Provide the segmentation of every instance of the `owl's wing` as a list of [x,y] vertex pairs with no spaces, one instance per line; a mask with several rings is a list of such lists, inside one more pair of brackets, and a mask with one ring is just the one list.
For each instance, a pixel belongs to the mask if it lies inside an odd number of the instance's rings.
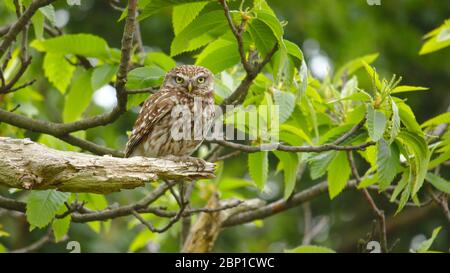
[[139,113],[131,134],[127,143],[125,151],[125,157],[129,157],[133,152],[136,147],[146,138],[156,124],[165,116],[170,113],[172,109],[176,103],[173,96],[172,92],[165,92],[161,91],[149,97],[144,103]]

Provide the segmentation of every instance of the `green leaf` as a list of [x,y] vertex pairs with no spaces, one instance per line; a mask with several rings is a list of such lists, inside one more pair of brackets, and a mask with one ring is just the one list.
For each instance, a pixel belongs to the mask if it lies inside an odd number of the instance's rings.
[[367,108],[368,114],[367,116],[368,120],[367,119],[368,131],[369,135],[373,141],[377,141],[381,139],[383,136],[385,130],[386,124],[386,118],[383,112],[376,110],[369,104]]
[[428,165],[430,158],[431,154],[429,150],[426,142],[423,136],[417,134],[406,130],[402,130],[399,134],[397,139],[398,139],[407,147],[407,151],[412,155],[412,159],[414,163],[412,166],[414,167],[414,177],[412,191],[411,190],[412,196],[416,195],[419,190],[422,186],[428,169]]
[[143,229],[137,234],[131,243],[129,247],[128,251],[133,252],[135,252],[142,248],[146,246],[149,241],[157,239],[158,235],[157,234],[152,232],[148,229]]
[[248,25],[248,30],[255,44],[258,51],[264,56],[273,48],[277,41],[277,38],[273,34],[271,28],[262,21],[258,19],[253,19]]
[[227,30],[228,25],[222,10],[216,10],[201,15],[194,19],[191,24],[184,28],[173,40],[171,46],[171,56],[175,56],[187,51],[191,51],[199,48],[213,41],[218,37],[224,34]]
[[150,66],[141,67],[131,70],[128,74],[128,78],[126,88],[130,90],[135,89],[139,89],[158,86],[158,85],[162,84],[164,77],[166,72],[158,66],[152,65]]
[[391,103],[392,115],[390,123],[391,127],[390,135],[390,139],[389,142],[392,143],[395,139],[400,131],[400,117],[398,108],[396,103],[392,100]]
[[432,169],[436,167],[442,163],[450,159],[450,150],[448,150],[444,152],[437,157],[430,161],[429,166],[428,164],[428,169]]
[[257,12],[257,19],[261,21],[269,27],[272,31],[272,32],[278,41],[280,45],[284,45],[283,39],[282,39],[284,32],[283,33],[283,28],[280,22],[277,17],[273,14],[264,10],[261,10]]
[[239,63],[240,62],[240,58],[236,42],[220,38],[215,41],[209,44],[198,56],[196,61],[196,65],[204,66],[209,69],[212,73],[216,74]]
[[90,34],[68,34],[44,40],[34,40],[31,44],[31,46],[40,51],[44,51],[53,53],[61,55],[71,54],[76,55],[80,55],[88,57],[106,58],[110,58],[110,51],[109,47],[107,43],[103,38]]
[[377,144],[377,165],[379,186],[381,191],[386,190],[391,184],[396,175],[400,169],[400,157],[399,151],[396,145],[394,144],[389,145],[384,139],[380,139]]
[[336,253],[335,251],[329,248],[324,247],[320,246],[310,245],[303,245],[296,248],[290,250],[286,250],[283,252],[288,253]]
[[440,50],[449,46],[450,46],[450,19],[448,19],[440,27],[427,34],[425,37],[427,40],[422,47],[419,53],[421,55],[423,55],[431,53]]
[[80,119],[81,116],[86,109],[90,103],[93,91],[91,84],[91,70],[87,71],[82,71],[75,75],[73,82],[69,91],[65,98],[65,105],[63,113],[63,118],[64,122],[72,122]]
[[307,142],[311,145],[313,144],[311,139],[301,128],[297,127],[287,124],[283,124],[279,126],[280,132],[288,132],[292,134],[297,138],[299,138]]
[[93,72],[92,73],[91,82],[92,90],[97,90],[106,85],[111,81],[115,74],[117,70],[117,66],[106,64],[103,65],[95,68]]
[[208,2],[193,2],[195,3],[190,3],[174,6],[172,16],[172,21],[175,35],[177,35],[188,25],[196,18],[203,9]]
[[260,151],[262,152],[250,153],[248,156],[248,160],[249,172],[251,177],[259,189],[262,190],[264,187],[266,183],[268,175],[268,152],[266,151]]
[[410,131],[415,132],[418,134],[422,135],[423,133],[420,126],[417,121],[413,112],[409,106],[403,102],[399,101],[397,101],[397,104],[401,121],[406,128]]
[[442,124],[450,123],[450,112],[448,112],[439,115],[428,120],[421,125],[422,128],[427,127],[436,126]]
[[427,240],[421,243],[417,249],[416,252],[420,253],[427,252],[430,248],[440,231],[441,231],[442,227],[438,226],[440,227],[435,228],[432,233],[431,237]]
[[64,94],[71,81],[73,74],[75,70],[75,66],[71,65],[64,57],[63,55],[55,53],[50,53],[50,52],[45,55],[43,63],[44,74],[48,78],[49,82],[53,84],[62,94]]
[[61,241],[68,232],[70,227],[71,220],[71,216],[70,215],[60,219],[55,219],[52,223],[52,228],[55,238],[56,242],[57,242]]
[[70,194],[61,192],[54,190],[46,190],[44,191],[32,191],[27,198],[27,202],[26,211],[27,221],[31,224],[30,228],[39,227],[37,228],[42,228],[48,225],[54,217],[59,209],[64,203],[68,198]]
[[[143,9],[141,13],[138,17],[138,20],[142,20],[151,16],[161,11],[161,9],[173,6],[197,2],[209,2],[214,0],[148,0],[144,6],[143,4]],[[123,16],[124,15],[122,15],[121,20]]]
[[408,92],[421,91],[428,90],[430,89],[426,87],[408,86],[397,86],[389,93],[393,94],[398,93]]
[[333,78],[333,82],[336,84],[342,81],[342,78],[345,74],[347,77],[353,74],[361,68],[364,67],[364,63],[369,64],[373,63],[378,57],[380,53],[373,53],[375,54],[371,54],[360,57],[353,60],[352,60],[341,67],[335,74]]
[[295,105],[295,95],[289,92],[285,92],[277,90],[274,90],[273,92],[274,102],[275,100],[275,105],[279,106],[279,123],[281,124],[288,120],[291,115],[292,115]]
[[442,192],[449,194],[450,194],[450,182],[441,177],[430,172],[428,172],[426,176],[426,180],[430,183],[437,189]]
[[31,19],[32,23],[33,23],[33,27],[36,39],[43,39],[44,26],[45,18],[41,11],[39,9]]
[[299,167],[299,159],[297,153],[274,151],[275,156],[279,159],[282,165],[284,173],[284,198],[286,199],[290,197],[295,188],[298,169]]
[[401,178],[394,190],[391,196],[390,201],[390,202],[394,202],[398,196],[407,186],[410,180],[410,169],[406,169],[403,173]]
[[52,25],[55,25],[56,21],[55,9],[53,5],[50,4],[50,5],[45,6],[40,8],[39,10],[49,21]]
[[304,57],[303,58],[303,53],[298,45],[292,42],[285,39],[284,38],[284,43],[286,47],[287,51],[288,54],[293,57],[301,63],[303,61]]
[[327,169],[328,173],[327,179],[328,181],[328,187],[330,199],[335,198],[345,187],[348,180],[350,176],[351,171],[348,160],[346,152],[340,151],[342,152],[337,152],[336,156],[331,162]]
[[176,66],[176,62],[171,57],[166,54],[162,52],[148,52],[144,64],[147,66],[152,65],[156,65],[163,69],[163,70],[168,71]]
[[337,152],[335,151],[329,151],[327,152],[321,153],[309,159],[308,162],[310,166],[310,175],[313,180],[317,179],[323,176],[327,170],[328,167],[330,163],[335,157]]

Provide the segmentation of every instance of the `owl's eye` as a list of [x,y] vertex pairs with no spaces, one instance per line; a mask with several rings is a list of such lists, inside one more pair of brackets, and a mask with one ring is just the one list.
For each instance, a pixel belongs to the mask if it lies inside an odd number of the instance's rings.
[[181,77],[177,76],[175,79],[175,82],[178,84],[182,84],[184,81],[185,80]]
[[205,82],[205,77],[199,77],[198,79],[197,77],[197,81],[200,85],[201,84]]

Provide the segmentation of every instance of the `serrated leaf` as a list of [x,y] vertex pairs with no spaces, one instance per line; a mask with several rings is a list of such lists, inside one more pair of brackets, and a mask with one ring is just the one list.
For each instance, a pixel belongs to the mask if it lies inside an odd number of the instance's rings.
[[32,191],[27,198],[26,215],[31,228],[35,227],[42,228],[48,225],[54,217],[59,209],[64,203],[68,198],[70,194],[61,192],[54,190],[46,190],[44,191]]
[[52,25],[55,25],[56,21],[55,9],[53,5],[49,4],[49,5],[39,8],[39,10],[49,21]]
[[47,52],[44,58],[43,67],[45,76],[48,78],[49,82],[53,84],[62,94],[64,94],[71,81],[73,74],[75,70],[75,66],[71,65],[64,57],[63,55],[57,53],[53,53]]
[[273,90],[273,95],[275,103],[279,108],[279,123],[281,124],[288,120],[290,116],[291,116],[295,106],[295,95],[289,92],[285,92],[277,90]]
[[162,68],[163,70],[168,71],[176,66],[176,62],[171,57],[166,54],[162,52],[148,52],[144,64],[147,66],[152,65],[156,65]]
[[68,232],[70,227],[71,220],[71,216],[70,215],[60,219],[55,219],[52,223],[52,228],[55,239],[56,243],[57,242],[61,241]]
[[416,195],[419,190],[422,186],[428,169],[428,165],[430,158],[431,154],[429,150],[426,142],[423,136],[417,134],[406,130],[403,130],[399,133],[398,138],[408,149],[408,151],[411,155],[414,162],[413,166],[414,168],[414,175],[413,186],[411,192],[412,196]]
[[400,193],[407,187],[409,182],[410,182],[410,170],[408,169],[404,171],[400,180],[396,186],[391,196],[390,201],[390,202],[394,202]]
[[239,63],[240,62],[240,58],[236,42],[221,38],[211,43],[197,56],[196,65],[204,66],[209,69],[212,73],[216,74]]
[[115,74],[117,70],[117,66],[113,65],[105,64],[103,65],[95,68],[92,73],[91,82],[92,90],[95,90],[94,91],[99,89],[110,82]]
[[227,26],[227,22],[223,15],[223,11],[219,10],[215,10],[201,15],[194,19],[191,24],[186,27],[172,40],[171,47],[171,56],[175,56],[187,51],[191,51],[199,48],[213,41],[218,37],[224,34],[228,30]]
[[379,54],[380,53],[374,53],[357,58],[348,62],[339,69],[335,74],[333,78],[333,82],[337,84],[337,83],[341,82],[344,75],[349,76],[353,74],[361,68],[364,67],[364,63],[369,64],[373,62],[378,58]]
[[373,141],[377,141],[381,139],[383,136],[385,130],[386,124],[386,118],[383,112],[376,110],[371,106],[373,105],[368,105],[367,110],[367,119],[368,131],[369,135]]
[[33,23],[33,27],[36,39],[43,39],[44,26],[45,18],[41,11],[38,10],[35,14],[31,19],[32,23]]
[[335,151],[329,151],[317,155],[309,159],[308,162],[310,166],[310,175],[313,180],[317,179],[323,176],[327,170],[328,167],[330,163],[335,157],[337,152]]
[[442,192],[449,194],[450,194],[450,182],[441,177],[430,172],[428,172],[426,176],[426,180],[431,184],[437,189]]
[[284,200],[290,197],[295,188],[296,183],[296,179],[299,166],[299,159],[297,153],[293,153],[277,151],[274,151],[275,156],[279,159],[282,165],[284,176]]
[[392,115],[390,123],[391,127],[390,136],[390,143],[392,143],[395,139],[400,131],[400,117],[398,108],[396,103],[392,100],[391,103]]
[[400,161],[398,147],[394,144],[389,145],[384,139],[380,139],[377,144],[377,170],[379,185],[381,191],[386,190],[391,184],[393,180],[398,172],[400,168]]
[[284,124],[280,125],[280,132],[288,132],[301,139],[307,142],[307,143],[311,145],[313,144],[311,138],[300,128],[287,124]]
[[153,65],[149,66],[141,67],[131,70],[128,74],[128,79],[125,87],[129,90],[135,89],[139,89],[158,86],[163,82],[164,77],[166,72],[158,66]]
[[437,126],[437,125],[450,123],[450,112],[448,112],[439,115],[428,120],[421,125],[422,128],[426,127]]
[[190,3],[174,6],[172,16],[172,21],[175,35],[177,35],[198,16],[208,2],[193,2],[195,3]]
[[268,152],[266,151],[260,151],[262,152],[250,153],[248,156],[248,160],[249,172],[251,177],[259,189],[262,190],[264,187],[266,183],[268,176]]
[[284,43],[286,47],[287,51],[288,54],[293,57],[299,62],[302,62],[304,58],[303,55],[303,53],[298,45],[288,40],[284,39]]
[[423,133],[420,126],[417,121],[413,112],[409,106],[402,102],[397,102],[397,104],[401,121],[403,124],[408,130],[416,133],[422,135]]
[[[169,7],[174,6],[190,3],[199,2],[210,2],[214,0],[148,0],[145,4],[141,5],[143,10],[142,11],[138,17],[138,20],[142,20],[151,16],[161,11],[161,9]],[[121,19],[123,19],[124,15],[122,13]]]
[[72,122],[80,119],[82,114],[90,103],[93,91],[91,84],[91,70],[87,71],[81,71],[76,75],[74,77],[73,82],[68,93],[65,98],[65,106],[63,112],[63,118],[64,122]]
[[248,25],[248,30],[255,44],[258,51],[264,56],[272,49],[277,41],[277,38],[273,34],[270,27],[268,26],[262,21],[258,19],[253,19]]
[[336,253],[335,251],[329,248],[324,247],[320,246],[310,245],[303,245],[296,248],[290,250],[286,250],[283,252],[288,253]]
[[68,34],[44,40],[34,40],[31,44],[31,46],[40,51],[44,51],[62,55],[71,54],[76,55],[80,55],[88,57],[106,58],[110,58],[110,49],[107,43],[103,38],[90,34]]
[[339,195],[345,187],[347,182],[349,179],[351,171],[350,168],[346,152],[337,152],[336,156],[331,162],[327,169],[328,173],[327,179],[328,183],[328,188],[330,199],[332,199]]

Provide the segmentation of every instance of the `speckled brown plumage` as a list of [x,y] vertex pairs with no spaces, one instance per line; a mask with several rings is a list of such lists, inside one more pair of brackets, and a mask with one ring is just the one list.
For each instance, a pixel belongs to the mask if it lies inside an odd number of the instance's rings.
[[[154,157],[179,156],[187,156],[194,152],[202,142],[204,134],[199,135],[199,132],[204,132],[208,131],[212,124],[214,117],[214,100],[213,96],[214,80],[212,73],[207,69],[203,67],[191,65],[183,65],[174,68],[166,74],[164,81],[159,92],[149,97],[144,103],[139,113],[125,150],[125,157],[137,156]],[[184,127],[189,134],[185,134],[180,140],[180,135],[174,134]],[[180,110],[186,111],[184,114]],[[193,129],[197,126],[196,130]]]

